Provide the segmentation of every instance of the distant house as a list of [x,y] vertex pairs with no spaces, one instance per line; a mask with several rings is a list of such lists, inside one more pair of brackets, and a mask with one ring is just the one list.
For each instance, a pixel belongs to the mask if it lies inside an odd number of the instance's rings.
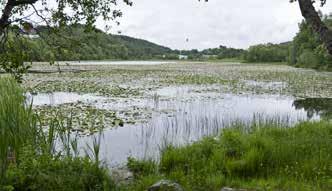
[[180,55],[178,56],[179,60],[188,60],[188,56],[186,55]]

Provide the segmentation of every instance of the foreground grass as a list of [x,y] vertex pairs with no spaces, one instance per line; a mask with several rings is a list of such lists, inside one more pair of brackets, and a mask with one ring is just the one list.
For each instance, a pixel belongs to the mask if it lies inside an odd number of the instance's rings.
[[101,190],[110,190],[112,187],[112,182],[108,174],[107,169],[103,167],[98,159],[99,145],[94,144],[88,156],[80,157],[78,150],[77,140],[70,137],[71,130],[72,126],[69,120],[65,125],[63,120],[59,117],[50,120],[46,128],[42,125],[39,117],[33,111],[30,105],[26,103],[25,99],[24,92],[14,80],[10,78],[0,78],[0,191],[11,191],[16,190],[25,191],[43,190],[52,191]]
[[169,147],[162,151],[162,156],[158,164],[152,161],[138,161],[133,159],[129,159],[128,166],[135,174],[136,179],[132,184],[124,188],[124,190],[144,190],[156,181],[164,178],[173,180],[181,184],[187,190],[219,190],[224,186],[229,186],[237,188],[243,188],[251,190],[299,190],[303,191],[310,190],[332,190],[332,123],[322,121],[320,122],[305,122],[297,125],[293,128],[281,128],[270,124],[259,128],[257,126],[249,129],[239,128],[230,128],[223,131],[221,135],[215,138],[210,137],[203,140],[192,145],[178,148],[174,147]]

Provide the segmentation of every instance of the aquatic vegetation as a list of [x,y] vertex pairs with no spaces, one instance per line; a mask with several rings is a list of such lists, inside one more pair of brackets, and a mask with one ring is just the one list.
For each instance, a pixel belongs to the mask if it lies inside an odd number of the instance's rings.
[[[224,84],[229,83],[231,82],[223,79],[218,76],[213,76],[194,74],[189,74],[183,73],[185,74],[175,75],[177,76],[172,76],[172,78],[168,78],[166,79],[166,83],[183,84],[195,84],[199,85],[204,84]],[[232,83],[234,83],[233,81]]]
[[[86,121],[85,125],[79,124],[85,132],[92,132],[97,131],[92,124],[102,124],[108,127],[113,127],[121,125],[118,120],[122,120],[124,124],[132,123],[139,124],[142,118],[147,119],[154,117],[156,123],[144,125],[135,125],[104,132],[107,141],[113,136],[108,137],[107,132],[115,132],[115,135],[126,136],[130,132],[134,132],[135,138],[123,148],[130,152],[133,143],[140,152],[146,152],[150,149],[157,149],[172,142],[185,147],[168,147],[162,152],[160,164],[153,161],[138,161],[132,157],[129,167],[135,172],[136,182],[123,190],[144,190],[159,179],[166,178],[178,181],[189,190],[219,190],[223,185],[238,187],[265,189],[293,188],[299,190],[329,190],[330,177],[326,174],[331,173],[327,164],[331,159],[327,153],[331,151],[318,140],[325,140],[327,144],[331,144],[324,137],[331,134],[323,127],[325,123],[302,124],[290,131],[282,130],[289,124],[294,124],[294,118],[273,117],[264,115],[265,124],[270,124],[280,120],[279,126],[265,131],[253,128],[252,131],[231,130],[218,138],[210,138],[186,147],[176,136],[196,141],[207,135],[212,136],[222,131],[222,127],[233,124],[229,116],[234,114],[227,114],[218,110],[202,110],[197,104],[209,104],[211,100],[211,105],[217,108],[229,107],[234,108],[234,104],[226,105],[220,105],[216,103],[228,103],[226,94],[251,98],[260,95],[271,97],[276,96],[282,99],[291,98],[287,106],[292,107],[293,100],[297,98],[332,98],[332,73],[300,69],[284,65],[219,63],[215,62],[203,63],[185,63],[153,66],[115,66],[109,65],[97,66],[61,66],[70,69],[84,69],[84,72],[69,72],[46,74],[29,74],[25,79],[24,85],[38,92],[66,91],[80,93],[92,93],[102,95],[109,101],[88,104],[76,103],[52,107],[36,108],[46,114],[56,110],[64,112],[63,117],[69,117],[72,110],[75,121]],[[116,102],[130,107],[125,109],[116,107]],[[304,149],[293,145],[306,145],[308,153],[302,152]],[[315,132],[311,132],[302,126],[311,126]],[[316,158],[309,159],[313,154],[326,157]],[[132,104],[134,99],[143,101],[137,104]],[[324,146],[320,154],[316,153],[320,146]],[[159,132],[166,132],[166,137],[162,137]],[[306,117],[307,113],[303,111],[300,116]],[[295,160],[305,159],[296,165]],[[161,127],[164,131],[157,130],[156,126]],[[293,106],[300,109],[300,103]],[[288,156],[297,152],[296,157]],[[306,131],[302,136],[300,129]],[[197,110],[197,115],[190,111]],[[158,138],[160,142],[152,141]],[[43,69],[47,66],[38,66]],[[134,128],[131,131],[125,128]],[[119,160],[125,157],[120,155]],[[280,104],[281,102],[268,103]],[[184,94],[178,94],[178,90]],[[238,127],[244,124],[238,123]],[[105,143],[101,141],[102,147]],[[323,166],[318,165],[319,161]],[[215,113],[207,116],[211,112]],[[300,136],[296,137],[297,132]],[[164,116],[159,118],[155,116]]]
[[[312,116],[307,114],[303,109],[296,110],[293,101],[302,98],[332,97],[332,73],[299,69],[284,65],[224,63],[212,62],[205,63],[193,62],[183,62],[176,64],[126,66],[122,65],[97,65],[61,66],[65,69],[82,70],[81,72],[68,72],[44,74],[29,74],[25,79],[24,86],[31,87],[38,92],[60,90],[68,84],[78,84],[71,91],[83,95],[87,92],[105,95],[101,98],[89,102],[66,104],[55,106],[59,112],[63,112],[63,117],[70,117],[72,112],[74,119],[75,129],[85,135],[98,131],[92,124],[96,122],[105,125],[105,142],[101,141],[103,145],[115,145],[122,141],[116,138],[130,134],[135,134],[117,156],[103,156],[112,164],[125,161],[128,153],[138,157],[144,155],[154,156],[155,152],[151,151],[161,145],[165,139],[169,142],[190,142],[198,140],[203,136],[216,134],[226,125],[235,120],[251,121],[253,112],[260,114],[265,118],[277,118],[286,124],[293,124],[302,120],[319,120],[321,113],[316,113]],[[99,87],[119,87],[129,90],[138,90],[139,94],[123,92],[119,94],[107,95],[102,94]],[[53,108],[48,106],[35,108],[46,114]],[[106,150],[110,153],[119,151],[117,147],[107,146]],[[32,69],[45,69],[54,67],[39,64]],[[87,122],[79,125],[75,120]],[[112,128],[121,126],[123,121],[124,128]],[[54,88],[55,83],[59,87]],[[108,112],[110,116],[105,116]]]
[[[204,85],[218,84],[224,88],[220,90],[224,93],[276,94],[289,95],[296,97],[332,97],[332,76],[330,72],[319,72],[307,69],[298,69],[286,65],[258,64],[218,63],[217,62],[195,63],[185,62],[187,63],[158,65],[131,66],[110,65],[98,66],[67,66],[71,69],[79,69],[83,67],[89,71],[74,73],[68,72],[64,72],[60,74],[30,74],[25,79],[25,86],[30,87],[38,92],[69,91],[92,93],[97,93],[108,96],[137,97],[142,97],[147,92],[173,84]],[[283,86],[272,86],[268,87],[264,86],[249,84],[245,81],[255,81],[259,83],[271,83],[278,82],[284,84]],[[53,68],[45,65],[37,65],[35,69]]]
[[282,190],[286,189],[303,190],[330,190],[332,186],[331,182],[332,178],[332,170],[331,166],[332,158],[331,154],[332,150],[331,146],[332,126],[330,122],[320,121],[322,122],[304,122],[292,128],[284,128],[281,126],[276,126],[272,123],[258,126],[254,124],[249,128],[240,126],[228,128],[222,131],[219,137],[208,137],[191,145],[181,147],[169,146],[162,150],[161,158],[159,163],[150,160],[142,161],[130,159],[127,164],[137,176],[134,182],[128,190],[143,190],[151,185],[152,180],[164,178],[173,180],[181,184],[188,190],[219,190],[224,186],[229,186],[259,190]]
[[[47,119],[47,126],[42,125],[43,121],[33,111],[31,106],[26,103],[24,92],[14,80],[10,78],[0,78],[0,163],[0,190],[109,190],[113,187],[107,170],[97,158],[92,159],[88,157],[81,156],[79,153],[77,138],[72,132],[72,123],[71,119],[64,119],[58,116],[51,119]],[[93,144],[94,149],[98,147],[98,144]],[[98,155],[97,149],[95,152],[94,156]]]
[[20,157],[19,154],[23,146],[33,140],[34,135],[35,137],[36,130],[34,126],[36,122],[36,119],[32,111],[31,106],[26,106],[23,91],[16,83],[13,79],[1,77],[0,80],[0,178],[3,177],[4,173],[8,167],[10,161],[7,159],[10,158],[15,161],[15,159]]
[[70,118],[71,128],[72,131],[78,132],[81,134],[89,134],[97,132],[106,127],[115,127],[124,125],[124,121],[116,115],[115,111],[98,109],[87,105],[82,105],[79,103],[75,104],[66,104],[55,106],[45,106],[34,108],[39,117],[40,121],[43,121],[42,125],[46,127],[49,126],[50,121],[54,116],[65,121]]
[[32,90],[35,92],[72,92],[89,93],[93,93],[106,96],[121,97],[136,96],[140,94],[138,89],[134,89],[126,88],[116,85],[118,86],[110,86],[106,84],[102,84],[98,82],[78,81],[72,81],[68,82],[62,81],[46,81],[39,84],[37,84],[39,85]]
[[[52,162],[65,164],[64,159],[70,155],[76,156],[77,142],[68,138],[68,134],[78,135],[96,133],[105,127],[120,127],[104,131],[105,139],[111,144],[113,139],[131,138],[120,148],[126,151],[132,151],[131,145],[135,145],[140,156],[146,154],[151,148],[158,152],[158,148],[163,148],[159,163],[152,160],[147,161],[130,158],[128,166],[135,174],[135,181],[127,187],[119,188],[125,190],[144,190],[162,177],[180,182],[187,190],[219,190],[223,185],[266,190],[290,188],[297,190],[331,190],[331,158],[329,145],[331,145],[331,126],[329,122],[302,123],[293,128],[288,127],[301,119],[311,118],[310,110],[323,117],[329,115],[329,109],[320,111],[320,104],[305,105],[301,101],[292,102],[298,98],[332,98],[332,73],[299,69],[283,65],[218,63],[186,63],[170,64],[154,66],[115,66],[109,65],[89,66],[60,66],[68,71],[79,71],[44,74],[30,74],[25,77],[23,86],[35,93],[60,91],[81,94],[90,93],[103,96],[103,98],[88,102],[79,102],[48,106],[37,106],[32,109],[40,114],[38,124],[45,129],[54,126],[66,133],[53,130],[65,144],[59,158],[54,157],[56,153],[51,154]],[[230,112],[224,108],[237,108],[236,104],[253,103],[258,96],[275,98],[275,102],[266,102],[262,98],[256,105],[282,105],[280,99],[287,102],[287,107],[293,112],[295,117],[276,116],[272,109],[262,114],[265,123],[249,119],[252,113],[247,110],[237,109],[236,113]],[[101,176],[102,172],[89,166],[94,159],[100,160],[99,156],[90,153],[90,158],[79,159],[80,162],[66,163],[72,166],[82,166],[90,170],[95,169],[98,185],[102,179],[111,184]],[[102,154],[103,146],[113,147],[100,140],[83,136],[81,140],[96,143],[88,150]],[[243,115],[244,123],[234,123],[236,115],[242,112],[249,115]],[[36,70],[54,70],[53,66],[38,65]],[[20,177],[33,172],[22,166]],[[232,101],[231,97],[241,97],[248,100],[244,102]],[[30,165],[33,157],[25,157]],[[64,175],[60,173],[60,182],[64,181]],[[120,153],[118,157],[123,161],[125,157]],[[63,166],[59,165],[59,171],[64,172]],[[73,176],[86,176],[68,172]],[[54,150],[51,143],[47,150]],[[200,141],[204,136],[213,136]],[[90,161],[89,165],[85,165],[85,160]],[[242,128],[249,123],[250,128]],[[223,131],[226,126],[232,127]],[[43,142],[53,142],[47,139]],[[114,144],[114,149],[120,149]],[[214,136],[221,132],[220,136]],[[149,121],[153,123],[143,123]]]

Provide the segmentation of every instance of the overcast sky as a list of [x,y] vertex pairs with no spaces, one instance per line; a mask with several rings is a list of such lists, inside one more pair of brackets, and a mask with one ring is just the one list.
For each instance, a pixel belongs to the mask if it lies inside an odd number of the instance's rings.
[[[289,0],[211,0],[207,3],[201,2],[197,0],[133,0],[134,7],[122,6],[121,7],[125,15],[120,19],[121,25],[112,29],[112,34],[120,30],[123,34],[147,40],[176,49],[200,49],[216,47],[223,45],[239,48],[247,48],[253,44],[270,42],[277,43],[291,40],[298,31],[298,24],[302,19],[297,3],[289,3]],[[332,12],[332,2],[328,1],[327,5],[322,9],[324,13]],[[103,26],[103,22],[98,22],[99,27]],[[189,41],[185,42],[188,37]]]

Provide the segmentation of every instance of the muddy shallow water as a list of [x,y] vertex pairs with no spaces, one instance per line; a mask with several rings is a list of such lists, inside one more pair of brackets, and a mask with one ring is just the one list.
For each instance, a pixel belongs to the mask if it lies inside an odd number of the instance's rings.
[[[332,73],[321,73],[284,66],[275,66],[228,64],[181,64],[134,66],[130,65],[124,66],[120,64],[116,66],[101,66],[93,72],[50,74],[33,74],[27,77],[27,85],[33,88],[37,93],[30,96],[36,108],[42,108],[46,109],[54,107],[62,108],[73,107],[82,108],[75,113],[79,114],[87,108],[103,111],[114,111],[114,118],[123,120],[123,125],[113,125],[105,128],[102,133],[101,140],[101,158],[113,166],[124,164],[129,156],[140,158],[152,158],[157,159],[160,151],[164,146],[169,144],[178,145],[188,144],[210,135],[216,135],[224,128],[236,123],[249,124],[254,121],[259,122],[269,121],[290,126],[300,121],[326,119],[331,119],[332,98]],[[91,135],[87,132],[79,141],[82,148],[87,144],[91,144],[94,137],[99,137],[98,133]]]

